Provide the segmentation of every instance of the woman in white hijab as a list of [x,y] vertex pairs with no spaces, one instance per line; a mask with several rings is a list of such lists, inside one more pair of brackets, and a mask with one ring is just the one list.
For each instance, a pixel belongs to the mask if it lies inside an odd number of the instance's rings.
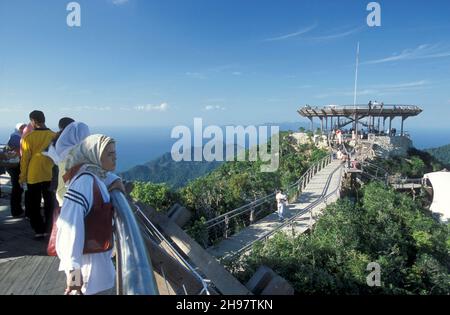
[[[115,143],[113,139],[103,135],[91,135],[72,149],[66,159],[64,179],[69,183],[59,218],[56,223],[57,230],[55,246],[56,252],[60,260],[59,271],[65,271],[67,278],[67,285],[66,294],[75,291],[82,294],[94,294],[111,289],[114,285],[115,273],[111,258],[112,249],[108,248],[101,252],[87,253],[87,247],[91,243],[87,237],[92,231],[86,222],[88,215],[99,211],[97,207],[98,200],[94,200],[94,183],[98,188],[104,205],[110,202],[109,191],[117,188],[124,191],[121,181],[115,181],[108,189],[105,183],[108,172],[115,170],[116,161]],[[102,221],[105,226],[112,223]],[[96,227],[100,230],[101,226]],[[77,281],[73,282],[74,277]]]
[[64,195],[67,189],[64,183],[63,178],[63,174],[65,173],[65,169],[66,159],[71,150],[74,146],[78,144],[91,134],[88,126],[81,122],[73,122],[66,127],[65,127],[58,139],[55,145],[50,147],[48,154],[53,160],[56,165],[58,165],[59,172],[58,175],[58,182],[56,192],[56,198],[58,203],[61,208],[63,201]]

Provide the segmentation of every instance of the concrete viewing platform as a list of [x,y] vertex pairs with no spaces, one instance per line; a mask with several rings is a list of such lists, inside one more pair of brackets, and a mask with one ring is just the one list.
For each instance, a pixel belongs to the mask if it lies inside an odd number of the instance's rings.
[[[297,110],[300,116],[310,119],[311,125],[311,130],[313,130],[313,119],[318,118],[321,122],[321,130],[324,131],[324,122],[326,130],[339,129],[353,123],[353,128],[358,134],[359,125],[367,127],[369,132],[378,132],[386,130],[386,120],[389,119],[389,133],[392,133],[392,121],[397,117],[401,119],[401,130],[400,135],[404,135],[404,121],[410,117],[418,116],[423,111],[419,106],[413,105],[398,105],[378,103],[372,103],[365,105],[329,105],[321,107],[315,106],[314,107],[307,105]],[[383,127],[381,130],[381,121],[383,121]],[[363,123],[364,118],[367,122]]]
[[[318,202],[322,197],[327,195],[334,191],[339,187],[341,180],[341,175],[342,161],[335,160],[316,174],[307,185],[295,203],[289,205],[284,218],[288,220],[296,216],[298,216],[293,223],[297,233],[302,233],[308,228],[309,220],[309,211],[312,210],[313,214],[321,211],[325,206],[326,201]],[[207,251],[213,256],[217,258],[225,258],[232,255],[236,252],[263,237],[280,228],[285,222],[280,222],[274,208],[274,213],[269,215],[216,245],[208,248]],[[328,199],[328,202],[336,201],[338,197],[336,193]],[[289,225],[282,229],[290,232],[292,227]]]

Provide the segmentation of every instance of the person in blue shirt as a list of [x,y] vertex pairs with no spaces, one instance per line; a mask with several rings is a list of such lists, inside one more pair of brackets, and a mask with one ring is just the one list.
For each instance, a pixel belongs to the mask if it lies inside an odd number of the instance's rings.
[[[11,182],[12,188],[10,202],[11,215],[14,217],[19,217],[23,215],[24,211],[22,207],[22,197],[23,189],[19,183],[20,167],[20,163],[19,165],[6,169],[11,178]],[[23,131],[26,126],[26,123],[18,123],[16,126],[15,131],[11,134],[7,144],[10,151],[14,152],[18,158],[20,155],[20,146],[21,138]]]

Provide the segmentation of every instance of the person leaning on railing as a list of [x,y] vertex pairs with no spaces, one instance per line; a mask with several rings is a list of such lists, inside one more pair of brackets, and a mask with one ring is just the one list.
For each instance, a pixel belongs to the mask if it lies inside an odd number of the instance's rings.
[[111,259],[113,243],[112,220],[113,211],[109,191],[116,189],[124,191],[123,184],[119,178],[110,185],[107,185],[107,173],[114,170],[116,166],[116,159],[115,142],[112,138],[102,135],[91,135],[85,139],[71,150],[66,162],[64,180],[69,184],[59,216],[54,225],[48,248],[49,255],[57,255],[60,259],[59,271],[65,271],[67,278],[67,286],[65,295],[75,291],[79,294],[95,294],[107,291],[114,287],[115,279],[115,270]]

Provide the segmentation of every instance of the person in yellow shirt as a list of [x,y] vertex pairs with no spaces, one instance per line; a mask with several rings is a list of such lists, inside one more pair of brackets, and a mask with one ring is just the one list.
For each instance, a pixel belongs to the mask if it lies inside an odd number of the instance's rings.
[[[52,224],[53,203],[54,198],[53,193],[50,189],[52,174],[53,161],[47,156],[42,153],[48,148],[56,134],[45,126],[45,114],[41,111],[36,110],[30,113],[29,117],[34,130],[23,138],[21,142],[21,148],[22,154],[20,164],[20,174],[19,181],[22,185],[26,184],[28,192],[28,201],[25,206],[28,207],[27,212],[30,216],[30,223],[35,232],[35,238],[41,238],[50,232]],[[41,199],[44,198],[44,218],[41,214]]]

